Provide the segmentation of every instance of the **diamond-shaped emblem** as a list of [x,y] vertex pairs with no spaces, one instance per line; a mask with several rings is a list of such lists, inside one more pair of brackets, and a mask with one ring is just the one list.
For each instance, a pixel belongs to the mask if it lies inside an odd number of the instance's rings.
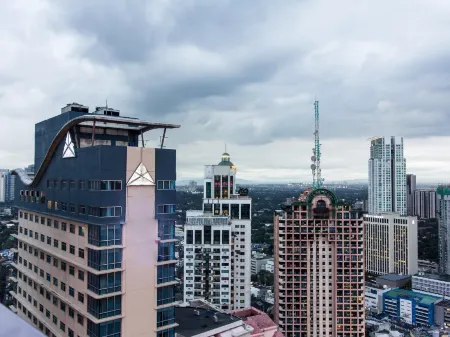
[[141,162],[129,180],[127,184],[129,186],[142,186],[147,185],[154,186],[155,184],[153,179],[148,171],[145,166],[144,166]]
[[65,158],[71,158],[75,157],[75,154],[74,145],[72,141],[72,139],[70,135],[70,132],[68,132],[66,136],[63,153],[62,157]]

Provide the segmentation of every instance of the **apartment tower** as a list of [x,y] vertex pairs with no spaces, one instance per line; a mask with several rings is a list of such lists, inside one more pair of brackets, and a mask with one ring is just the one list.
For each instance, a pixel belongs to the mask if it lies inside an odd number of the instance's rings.
[[443,185],[438,187],[436,191],[437,201],[437,215],[439,230],[439,272],[446,274],[450,274],[450,242],[449,238],[450,232],[450,186]]
[[251,198],[249,198],[247,189],[236,190],[236,175],[237,169],[231,161],[229,153],[223,153],[221,161],[218,165],[205,165],[203,205],[203,209],[199,211],[188,211],[185,226],[184,267],[185,274],[184,283],[184,301],[188,302],[194,299],[205,299],[224,310],[235,310],[250,307],[251,247]]
[[416,187],[416,175],[412,174],[407,174],[406,176],[406,180],[407,198],[406,196],[407,202],[407,214],[405,215],[411,216],[415,215],[414,212],[414,199]]
[[435,189],[418,189],[414,191],[414,215],[421,219],[431,219],[436,218],[436,202],[437,198]]
[[418,226],[417,217],[401,216],[397,213],[382,213],[378,215],[364,215],[364,225],[365,265],[366,271],[372,274],[383,275],[391,273],[407,275],[414,275],[418,270],[418,243],[417,230]]
[[275,257],[275,294],[274,313],[276,322],[286,337],[350,337],[365,336],[363,229],[363,224],[356,211],[350,205],[340,201],[331,191],[321,188],[305,190],[298,200],[289,200],[274,217]]
[[378,214],[384,212],[396,212],[402,215],[406,215],[407,211],[406,169],[406,161],[403,154],[403,137],[375,137],[371,139],[370,156],[368,163],[369,182],[368,189],[369,214]]
[[174,304],[175,265],[174,246],[176,155],[175,150],[161,148],[145,148],[144,135],[146,131],[160,129],[164,132],[180,126],[148,122],[120,116],[120,111],[106,107],[98,107],[91,114],[88,107],[74,103],[63,108],[61,114],[37,124],[35,130],[35,175],[33,179],[23,170],[17,170],[15,203],[19,212],[18,250],[16,286],[14,292],[17,314],[49,336],[88,336],[95,337],[118,336],[174,336]]

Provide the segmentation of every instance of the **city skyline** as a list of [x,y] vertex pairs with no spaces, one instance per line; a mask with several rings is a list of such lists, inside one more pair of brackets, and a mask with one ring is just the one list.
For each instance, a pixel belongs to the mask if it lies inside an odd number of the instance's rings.
[[[404,136],[408,173],[416,174],[419,183],[446,181],[450,156],[445,147],[450,141],[446,128],[450,116],[446,109],[450,102],[447,94],[448,56],[450,49],[449,25],[450,4],[443,1],[427,3],[418,0],[396,2],[356,3],[346,0],[335,4],[328,1],[303,2],[291,0],[279,7],[269,1],[261,1],[258,6],[232,1],[211,4],[206,1],[178,3],[163,1],[125,5],[100,1],[87,6],[65,2],[36,1],[3,4],[0,26],[4,32],[0,45],[6,52],[0,69],[2,93],[0,103],[2,131],[0,135],[0,163],[8,169],[26,166],[33,154],[32,139],[34,122],[53,116],[64,104],[74,101],[93,107],[106,103],[132,116],[148,120],[183,124],[183,130],[167,138],[167,147],[189,155],[179,156],[179,180],[196,177],[202,163],[222,152],[226,141],[230,154],[240,163],[239,176],[248,180],[309,181],[311,148],[313,144],[313,101],[318,98],[321,109],[322,168],[325,181],[367,178],[367,138],[379,135]],[[160,134],[149,137],[149,147],[158,144]],[[21,137],[15,137],[16,130],[21,130]],[[14,137],[14,146],[8,145]]]

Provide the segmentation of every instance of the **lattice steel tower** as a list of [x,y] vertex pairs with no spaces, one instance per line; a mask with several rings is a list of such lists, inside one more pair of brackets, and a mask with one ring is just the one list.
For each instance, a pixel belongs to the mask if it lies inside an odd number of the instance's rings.
[[313,182],[312,186],[314,189],[322,187],[324,179],[321,176],[321,172],[320,163],[321,153],[320,149],[321,147],[319,135],[319,101],[314,101],[315,123],[315,129],[314,133],[315,137],[315,144],[312,150],[314,155],[310,158],[312,162],[311,167],[313,178]]

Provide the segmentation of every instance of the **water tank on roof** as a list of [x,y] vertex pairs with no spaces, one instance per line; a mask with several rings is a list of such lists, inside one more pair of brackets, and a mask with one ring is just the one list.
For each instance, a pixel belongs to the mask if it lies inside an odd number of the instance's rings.
[[78,112],[89,113],[89,107],[83,105],[78,103],[72,102],[74,103],[68,103],[65,107],[61,108],[61,113],[64,113],[72,111],[74,112]]
[[111,116],[120,116],[120,110],[115,109],[107,107],[96,107],[94,112],[93,113],[95,114]]

